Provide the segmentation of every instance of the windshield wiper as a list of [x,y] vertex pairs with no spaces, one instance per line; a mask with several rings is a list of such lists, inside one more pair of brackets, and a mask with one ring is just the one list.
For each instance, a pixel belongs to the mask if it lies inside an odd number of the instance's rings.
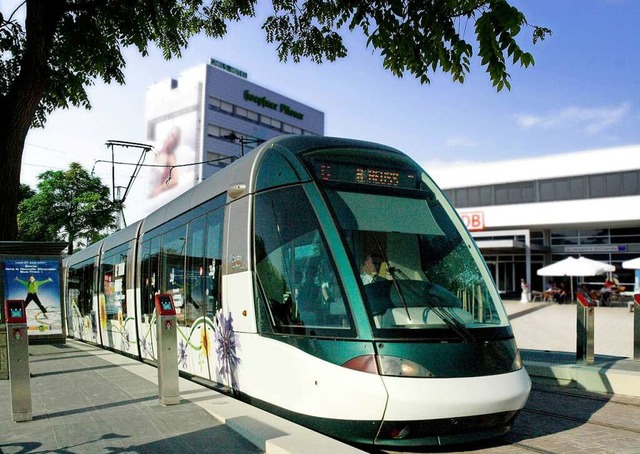
[[[475,338],[462,322],[459,321],[455,316],[446,311],[441,307],[434,304],[426,298],[421,298],[432,311],[453,331],[465,342],[470,343],[475,343]],[[406,312],[408,319],[412,320],[404,293],[396,277],[396,272],[407,281],[411,280],[402,270],[389,266],[388,271],[395,289]],[[378,238],[374,237],[380,254],[385,262],[389,265],[388,257],[382,247]],[[433,284],[429,283],[433,287]]]
[[[434,304],[429,301],[426,297],[425,301],[436,314],[439,317],[455,332],[466,342],[471,343],[477,342],[475,338],[469,329],[459,320],[455,314],[451,313],[442,307]],[[427,292],[427,296],[434,287],[433,285]]]
[[[433,312],[451,329],[465,342],[472,343],[476,341],[475,337],[473,335],[469,330],[461,321],[457,319],[455,315],[445,310],[444,308],[433,303],[426,297],[423,298],[421,295],[417,295],[429,308]],[[403,271],[393,267],[388,268],[393,280],[396,272],[406,280],[411,280]],[[427,297],[435,285],[427,282],[431,286],[427,293]],[[436,293],[432,293],[436,298],[434,299],[439,299]],[[400,300],[404,300],[402,296]]]
[[381,245],[378,237],[374,236],[375,241],[381,256],[388,267],[389,274],[391,277],[392,282],[399,296],[401,302],[406,312],[408,319],[412,320],[404,294],[397,282],[395,275],[396,270],[391,268],[386,254]]

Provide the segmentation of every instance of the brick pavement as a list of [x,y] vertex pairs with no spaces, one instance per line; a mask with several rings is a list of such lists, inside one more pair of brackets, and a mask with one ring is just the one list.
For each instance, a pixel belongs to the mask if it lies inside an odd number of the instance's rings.
[[30,345],[30,363],[33,416],[33,421],[17,423],[12,422],[9,381],[0,379],[0,453],[57,452],[75,453],[118,452],[161,453],[190,452],[217,452],[221,453],[240,452],[262,452],[256,447],[194,403],[184,400],[179,405],[164,406],[158,401],[158,385],[100,357],[110,353],[96,348],[79,349],[68,345]]

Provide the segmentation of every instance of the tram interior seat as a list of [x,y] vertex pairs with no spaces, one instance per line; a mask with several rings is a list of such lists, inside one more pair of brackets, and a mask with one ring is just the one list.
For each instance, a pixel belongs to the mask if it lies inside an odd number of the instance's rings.
[[442,319],[426,307],[411,307],[407,308],[395,308],[387,310],[384,315],[382,315],[380,322],[383,327],[393,326],[414,325],[424,325],[441,324],[443,323]]
[[321,295],[320,287],[314,284],[308,284],[310,285],[303,286],[296,300],[298,316],[306,326],[313,326],[317,325],[321,317],[320,311],[321,305],[320,305],[322,296]]

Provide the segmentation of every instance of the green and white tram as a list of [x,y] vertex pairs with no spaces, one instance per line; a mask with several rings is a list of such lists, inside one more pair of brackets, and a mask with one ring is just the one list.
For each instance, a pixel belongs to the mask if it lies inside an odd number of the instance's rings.
[[481,255],[458,215],[434,182],[414,161],[395,149],[367,142],[312,136],[284,136],[271,140],[139,222],[67,259],[67,306],[71,336],[150,361],[156,360],[154,294],[171,293],[177,306],[179,329],[177,350],[181,372],[204,379],[257,406],[347,442],[383,446],[417,446],[465,442],[498,436],[507,432],[528,397],[531,384],[522,364],[504,307]]

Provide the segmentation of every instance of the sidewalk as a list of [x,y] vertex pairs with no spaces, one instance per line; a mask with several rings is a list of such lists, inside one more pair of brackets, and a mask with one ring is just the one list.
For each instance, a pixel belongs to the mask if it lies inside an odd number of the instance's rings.
[[633,360],[633,334],[634,314],[625,307],[596,307],[594,317],[594,364],[589,366],[576,364],[576,355],[577,308],[575,304],[537,303],[521,303],[517,301],[505,301],[505,306],[510,317],[517,343],[527,370],[534,381],[545,382],[574,387],[591,391],[640,397],[640,361]]
[[29,346],[33,421],[17,423],[12,422],[9,380],[0,380],[0,452],[7,454],[37,452],[93,453],[100,452],[172,453],[181,452],[243,453],[259,452],[295,453],[353,453],[358,451],[351,447],[233,399],[198,384],[181,378],[179,382],[181,401],[178,405],[164,406],[158,401],[157,368],[114,353],[68,339],[66,345],[33,345]]

